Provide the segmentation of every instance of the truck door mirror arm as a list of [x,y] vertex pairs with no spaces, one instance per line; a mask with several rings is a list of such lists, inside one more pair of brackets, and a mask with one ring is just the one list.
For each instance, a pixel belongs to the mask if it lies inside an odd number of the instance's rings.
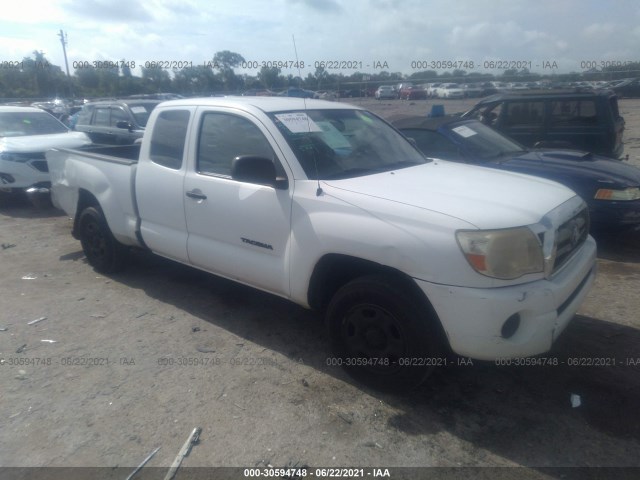
[[288,179],[285,177],[278,177],[276,171],[274,163],[271,159],[264,157],[249,155],[234,157],[231,168],[231,176],[234,180],[271,186],[275,188],[284,190],[288,188]]

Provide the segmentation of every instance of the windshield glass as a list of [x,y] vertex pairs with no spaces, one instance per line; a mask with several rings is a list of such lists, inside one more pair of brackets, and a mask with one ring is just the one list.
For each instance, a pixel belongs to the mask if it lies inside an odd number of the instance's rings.
[[135,118],[137,124],[142,127],[146,127],[147,122],[150,114],[153,109],[161,102],[153,103],[146,102],[146,103],[137,104],[133,103],[129,104],[130,109],[132,113]]
[[309,179],[331,179],[346,178],[371,174],[426,163],[427,159],[402,136],[374,115],[365,111],[350,109],[338,109],[334,110],[317,110],[271,113],[270,117],[278,127],[296,156]]
[[68,128],[54,117],[48,113],[44,112],[36,112],[27,111],[23,112],[4,112],[0,113],[0,137],[12,137],[64,133],[68,132]]
[[508,153],[519,152],[525,150],[522,146],[489,127],[479,122],[473,122],[465,124],[459,125],[454,124],[447,127],[453,134],[457,141],[465,145],[465,149],[473,155],[481,159],[490,160],[501,156]]

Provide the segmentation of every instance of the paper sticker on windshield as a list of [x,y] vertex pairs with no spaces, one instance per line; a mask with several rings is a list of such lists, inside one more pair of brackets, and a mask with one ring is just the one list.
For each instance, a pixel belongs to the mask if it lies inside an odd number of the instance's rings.
[[477,132],[468,127],[463,125],[463,126],[456,127],[452,129],[455,132],[461,136],[465,138],[467,138],[477,134]]
[[322,130],[313,120],[309,118],[307,114],[303,112],[297,112],[295,113],[288,113],[276,114],[275,117],[280,121],[293,133],[317,132],[321,132]]
[[146,113],[146,108],[142,106],[134,106],[130,108],[132,112],[137,114],[140,113]]
[[350,149],[351,145],[348,141],[336,127],[329,121],[320,121],[316,124],[322,129],[323,132],[321,136],[325,143],[335,150],[338,149]]

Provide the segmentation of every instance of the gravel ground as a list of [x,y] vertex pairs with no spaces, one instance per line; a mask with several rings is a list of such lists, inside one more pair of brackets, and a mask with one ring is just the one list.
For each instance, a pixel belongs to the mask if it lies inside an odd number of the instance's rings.
[[[200,440],[183,463],[184,467],[236,466],[491,467],[519,468],[472,470],[480,478],[596,478],[629,478],[639,470],[594,471],[558,467],[640,467],[640,316],[640,253],[637,233],[599,238],[599,277],[585,304],[548,357],[557,360],[558,366],[499,366],[484,362],[462,364],[454,357],[419,390],[408,396],[382,394],[353,383],[339,368],[326,365],[331,356],[320,317],[283,300],[144,253],[134,255],[126,272],[111,276],[98,275],[87,265],[78,242],[70,236],[71,221],[56,210],[36,211],[20,198],[0,204],[0,328],[0,467],[103,467],[103,478],[125,478],[155,447],[161,447],[140,476],[164,473],[194,427],[202,427]],[[632,163],[640,166],[640,100],[621,100],[621,110],[627,120],[626,149]],[[427,113],[432,102],[383,102],[356,100],[383,116],[401,112]],[[429,470],[430,478],[466,478],[469,470]],[[473,102],[444,101],[448,112],[463,110]],[[4,470],[0,473],[18,478],[33,478],[34,471]],[[583,359],[599,359],[608,366],[579,366]],[[419,473],[392,471],[392,478],[405,478]],[[571,394],[580,396],[581,405],[572,409]],[[86,472],[75,470],[64,478],[80,478]]]

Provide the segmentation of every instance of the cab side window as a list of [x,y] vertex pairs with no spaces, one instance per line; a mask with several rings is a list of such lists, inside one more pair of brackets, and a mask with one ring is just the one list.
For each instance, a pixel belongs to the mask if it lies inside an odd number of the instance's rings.
[[275,161],[275,155],[268,141],[258,127],[250,121],[242,117],[224,113],[209,112],[204,114],[200,127],[196,168],[199,173],[209,175],[230,176],[232,162],[235,157],[246,155],[251,155],[265,157]]
[[103,126],[107,127],[110,126],[110,110],[107,106],[103,108],[96,108],[93,123],[93,125],[98,126]]
[[156,119],[150,145],[150,159],[155,163],[171,169],[178,170],[182,167],[183,157],[187,131],[190,114],[189,110],[168,110],[160,113]]
[[551,121],[552,125],[561,126],[582,126],[597,125],[597,117],[595,101],[591,100],[561,100],[551,102]]
[[95,109],[91,106],[84,106],[79,113],[78,116],[77,120],[76,125],[80,124],[81,125],[88,125],[90,124],[92,115]]
[[124,121],[129,122],[129,118],[125,111],[121,108],[117,107],[111,109],[111,113],[110,124],[112,127],[116,127],[117,122],[122,121]]
[[533,126],[542,126],[543,122],[544,106],[544,102],[508,102],[505,106],[505,112],[503,112],[503,125],[508,127]]
[[496,103],[498,104],[491,105],[484,109],[477,117],[481,122],[487,125],[492,126],[497,125],[502,114],[503,107],[503,103]]

